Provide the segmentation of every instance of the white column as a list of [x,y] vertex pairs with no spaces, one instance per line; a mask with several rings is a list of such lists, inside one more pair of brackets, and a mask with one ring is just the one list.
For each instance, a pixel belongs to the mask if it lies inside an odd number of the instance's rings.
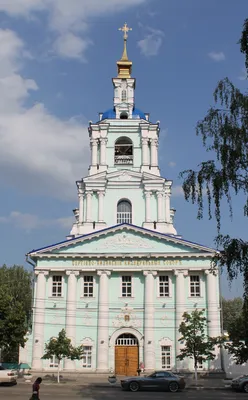
[[163,192],[159,191],[157,193],[157,214],[158,222],[163,222]]
[[86,221],[88,222],[92,222],[92,198],[93,192],[91,191],[87,191],[86,194],[87,203],[86,204]]
[[96,139],[92,139],[91,142],[91,162],[92,166],[96,166],[97,164],[97,150],[98,140]]
[[[188,275],[188,271],[180,271],[174,270],[174,274],[176,277],[176,293],[175,297],[176,317],[176,330],[175,341],[176,339],[175,348],[175,356],[179,355],[180,354],[180,350],[183,346],[178,340],[181,336],[181,335],[178,330],[182,321],[182,316],[185,311],[185,302],[186,304],[185,295],[185,279],[184,277]],[[175,363],[177,368],[178,369],[182,368],[183,362],[177,359],[175,359]]]
[[165,219],[166,223],[170,223],[170,194],[166,192],[165,195]]
[[[71,339],[72,346],[76,346],[76,311],[77,289],[77,277],[80,273],[76,271],[66,271],[66,275],[68,276],[67,290],[66,307],[66,333],[67,337]],[[69,359],[65,359],[64,369],[69,370],[75,370],[75,362]]]
[[104,197],[105,193],[103,191],[99,191],[98,193],[97,191],[98,197],[98,222],[104,222]]
[[84,195],[82,191],[80,191],[79,194],[79,223],[81,224],[83,223],[84,211]]
[[108,340],[109,342],[109,314],[108,293],[109,289],[108,288],[108,282],[110,274],[110,271],[98,271],[97,273],[99,276],[99,293],[98,316],[98,332],[97,355],[97,372],[108,372],[108,363],[109,345]]
[[44,334],[45,312],[45,307],[46,285],[46,277],[49,273],[46,271],[35,271],[35,275],[37,276],[36,287],[35,301],[34,314],[34,325],[33,344],[32,367],[32,369],[41,370],[43,365],[41,358],[44,353]]
[[154,277],[158,273],[155,271],[144,271],[145,281],[145,292],[144,297],[145,301],[144,320],[145,320],[144,325],[144,359],[145,371],[155,370],[155,364],[156,358],[155,351],[154,328]]
[[[217,285],[218,281],[218,275],[216,271],[216,275],[209,270],[205,270],[206,278],[207,309],[208,327],[208,336],[213,337],[220,336],[221,332],[220,325],[220,314],[218,298],[217,293],[218,293],[218,289]],[[219,350],[217,346],[215,349],[216,359],[210,362],[210,369],[221,369],[220,348]]]
[[145,167],[146,166],[149,164],[148,159],[148,139],[146,138],[142,138],[142,163]]
[[100,165],[106,165],[106,152],[107,138],[101,138],[100,141]]
[[156,167],[158,166],[158,140],[156,139],[151,139],[151,166]]
[[151,191],[145,191],[145,196],[146,202],[145,206],[146,214],[145,219],[146,217],[146,222],[151,222]]

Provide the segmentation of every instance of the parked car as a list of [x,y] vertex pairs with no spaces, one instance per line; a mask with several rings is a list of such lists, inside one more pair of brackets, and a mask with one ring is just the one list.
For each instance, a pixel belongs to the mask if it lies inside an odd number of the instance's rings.
[[245,392],[246,393],[248,393],[248,375],[243,375],[239,377],[232,380],[231,385],[232,389],[233,389]]
[[168,371],[156,371],[151,374],[147,376],[132,377],[128,377],[122,380],[121,381],[121,386],[123,390],[129,390],[133,392],[137,392],[139,390],[161,390],[173,392],[176,392],[185,388],[185,381],[183,377]]
[[17,371],[13,370],[11,370],[7,369],[2,366],[0,366],[0,383],[11,383],[11,382],[15,383],[17,379],[18,375],[17,376]]

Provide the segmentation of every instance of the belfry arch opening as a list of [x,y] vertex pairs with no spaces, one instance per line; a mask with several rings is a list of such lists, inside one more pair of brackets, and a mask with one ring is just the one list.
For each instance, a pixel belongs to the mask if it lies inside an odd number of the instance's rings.
[[128,115],[127,112],[122,112],[120,115],[120,119],[128,119]]
[[115,164],[122,164],[120,165],[127,164],[133,164],[133,143],[131,139],[127,137],[121,137],[116,140],[115,145]]

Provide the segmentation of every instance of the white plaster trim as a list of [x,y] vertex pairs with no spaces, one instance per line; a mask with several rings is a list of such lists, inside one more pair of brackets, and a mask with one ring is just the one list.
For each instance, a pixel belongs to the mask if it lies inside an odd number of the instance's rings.
[[[49,299],[54,299],[58,300],[62,298],[64,298],[65,281],[65,277],[62,271],[62,274],[61,271],[57,270],[59,271],[53,271],[52,270],[50,274],[49,272],[48,283],[48,295]],[[53,280],[53,276],[62,276],[62,287],[61,296],[53,296],[52,294]],[[45,270],[44,268],[43,270]],[[50,272],[50,270],[48,271]]]
[[[123,300],[128,299],[126,300],[130,299],[133,299],[134,297],[134,278],[133,273],[130,272],[132,271],[128,271],[126,272],[122,272],[119,279],[120,279],[120,294],[119,299],[125,299]],[[131,276],[131,296],[122,296],[122,276]],[[127,300],[126,302],[128,302]]]
[[[162,270],[164,271],[159,271],[159,272],[156,278],[156,288],[157,292],[156,295],[157,299],[168,299],[172,298],[172,270],[170,271],[165,270],[167,271]],[[160,289],[159,291],[160,286],[159,284],[160,282],[159,277],[161,276],[168,276],[169,291],[169,295],[167,296],[160,296]]]
[[[86,302],[90,302],[90,300],[94,300],[96,296],[95,297],[96,291],[96,274],[92,272],[95,272],[91,270],[84,270],[80,275],[80,299],[84,299]],[[93,295],[92,297],[88,296],[84,296],[84,276],[93,276]]]

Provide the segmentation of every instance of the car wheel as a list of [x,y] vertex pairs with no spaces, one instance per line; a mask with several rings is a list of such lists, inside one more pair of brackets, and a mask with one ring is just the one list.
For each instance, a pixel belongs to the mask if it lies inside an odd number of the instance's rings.
[[130,391],[135,392],[137,392],[138,391],[140,387],[138,383],[139,382],[133,381],[131,383],[130,381],[129,387]]
[[244,384],[243,387],[243,391],[246,393],[248,393],[248,382]]
[[168,387],[170,392],[177,392],[179,390],[179,386],[177,382],[170,382]]

